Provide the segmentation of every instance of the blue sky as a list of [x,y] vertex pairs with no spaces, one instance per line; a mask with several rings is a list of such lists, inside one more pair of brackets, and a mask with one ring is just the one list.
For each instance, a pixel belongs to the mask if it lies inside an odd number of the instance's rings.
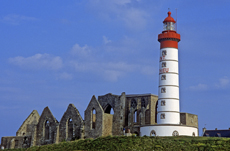
[[97,96],[111,93],[119,95],[123,92],[127,94],[137,94],[148,93],[157,94],[158,82],[158,66],[160,45],[156,37],[162,32],[164,19],[167,15],[168,8],[170,8],[173,17],[176,18],[176,7],[178,21],[177,30],[181,37],[179,45],[180,80],[180,101],[181,112],[197,114],[199,119],[199,129],[201,130],[205,125],[207,129],[229,129],[230,123],[226,118],[230,113],[230,71],[228,65],[230,52],[229,48],[230,22],[230,1],[224,0],[213,1],[185,0],[166,0],[157,1],[147,0],[89,0],[47,1],[43,0],[37,1],[0,1],[0,119],[1,123],[0,130],[0,136],[15,136],[16,132],[22,123],[33,110],[37,110],[40,114],[47,105],[59,122],[69,103],[73,103],[78,109],[84,119],[84,111],[93,95]]

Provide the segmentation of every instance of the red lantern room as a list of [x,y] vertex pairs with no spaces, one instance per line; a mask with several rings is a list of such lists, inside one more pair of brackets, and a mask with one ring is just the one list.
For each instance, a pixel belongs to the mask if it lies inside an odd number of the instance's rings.
[[164,25],[162,33],[158,35],[158,40],[161,44],[161,45],[160,49],[168,47],[177,48],[178,50],[178,43],[180,40],[180,34],[178,34],[175,30],[175,25],[176,21],[171,17],[171,13],[169,10],[168,14],[168,18],[167,16],[163,22]]

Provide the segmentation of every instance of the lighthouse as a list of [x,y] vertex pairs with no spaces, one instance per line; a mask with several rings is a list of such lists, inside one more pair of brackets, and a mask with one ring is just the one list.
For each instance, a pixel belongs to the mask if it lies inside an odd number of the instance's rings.
[[186,113],[181,113],[180,110],[179,85],[179,71],[178,48],[178,44],[180,40],[180,34],[177,33],[176,28],[176,22],[171,15],[171,13],[169,10],[168,15],[163,22],[163,31],[158,36],[158,40],[160,43],[159,74],[158,97],[155,112],[157,115],[157,119],[155,124],[148,124],[140,126],[140,136],[198,136],[198,116],[194,114]]
[[168,16],[163,22],[163,29],[162,33],[158,35],[158,40],[160,43],[160,51],[159,72],[159,77],[158,98],[158,102],[157,123],[160,124],[180,124],[180,119],[179,98],[179,78],[178,63],[179,65],[178,58],[178,43],[180,40],[180,34],[179,34],[175,31],[175,27],[176,21],[171,17],[171,13],[169,10],[168,15]]

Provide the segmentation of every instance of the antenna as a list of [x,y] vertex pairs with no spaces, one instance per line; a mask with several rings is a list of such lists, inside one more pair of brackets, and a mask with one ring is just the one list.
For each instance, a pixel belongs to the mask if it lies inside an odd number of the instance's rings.
[[176,33],[177,31],[177,7],[176,9]]

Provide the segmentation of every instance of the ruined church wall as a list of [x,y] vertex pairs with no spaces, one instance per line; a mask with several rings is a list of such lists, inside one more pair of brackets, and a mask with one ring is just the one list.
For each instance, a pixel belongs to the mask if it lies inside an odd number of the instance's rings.
[[[95,96],[93,96],[86,110],[85,111],[85,138],[96,138],[102,136],[103,126],[103,122],[104,112],[102,108],[97,100]],[[93,129],[93,112],[94,108],[96,112],[96,117],[95,126]]]
[[[36,141],[36,145],[44,145],[49,144],[56,143],[57,131],[59,123],[58,122],[54,117],[48,107],[46,107],[43,111],[41,116],[37,125],[37,130]],[[46,122],[49,121],[47,125],[48,129],[47,131],[46,126]],[[47,136],[48,138],[45,137]]]
[[112,131],[113,119],[113,115],[105,113],[104,112],[103,125],[104,123],[103,128],[102,136],[107,136],[112,135]]
[[152,124],[156,124],[155,120],[156,106],[158,98],[157,96],[150,94],[145,94],[141,95],[127,95],[126,98],[126,116],[127,122],[126,120],[127,125],[127,129],[128,127],[130,129],[133,134],[134,132],[138,134],[140,133],[139,126],[144,125]]
[[[70,104],[67,109],[62,118],[59,125],[59,142],[63,141],[64,140],[71,141],[69,140],[82,138],[85,136],[81,133],[83,133],[84,129],[83,130],[84,126],[83,120],[79,112],[73,104]],[[71,119],[72,121],[69,120]]]
[[37,111],[35,110],[34,109],[31,113],[23,123],[20,127],[16,133],[16,136],[31,135],[34,133],[34,129],[33,126],[37,124],[40,117]]
[[122,93],[121,96],[117,95],[114,95],[110,93],[102,96],[100,96],[98,98],[98,100],[103,109],[104,113],[109,104],[111,106],[114,112],[113,117],[113,122],[111,126],[112,130],[112,135],[123,135],[123,129],[125,126],[125,102],[126,100],[125,93]]

